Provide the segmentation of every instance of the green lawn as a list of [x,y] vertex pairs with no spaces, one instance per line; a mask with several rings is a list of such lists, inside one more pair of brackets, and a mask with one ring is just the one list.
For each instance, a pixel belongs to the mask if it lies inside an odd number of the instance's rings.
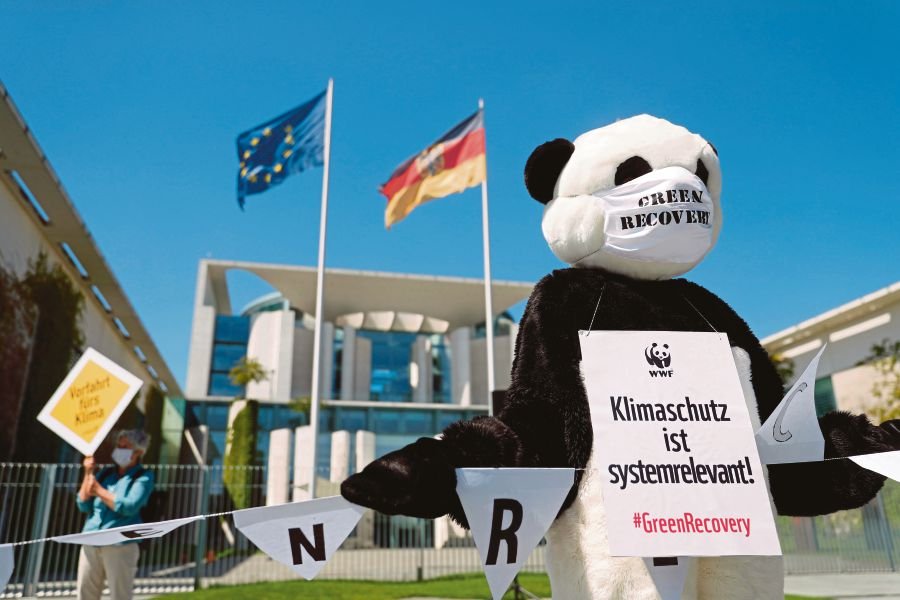
[[[166,600],[181,598],[189,600],[294,600],[298,598],[332,600],[398,600],[415,596],[460,599],[490,599],[489,589],[483,574],[473,574],[440,578],[419,582],[383,582],[327,580],[309,581],[296,580],[239,586],[218,587],[189,593],[173,594],[162,597]],[[518,576],[522,586],[539,596],[546,598],[550,596],[549,580],[546,575],[525,573]],[[787,596],[785,600],[812,600],[794,596]],[[506,594],[503,600],[513,600],[512,592]]]

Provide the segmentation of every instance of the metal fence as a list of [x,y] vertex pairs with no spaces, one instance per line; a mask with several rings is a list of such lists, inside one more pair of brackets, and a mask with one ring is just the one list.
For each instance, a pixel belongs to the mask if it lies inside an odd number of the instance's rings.
[[[444,521],[434,521],[367,513],[318,577],[334,579],[413,580],[480,571],[480,561],[469,534]],[[228,585],[297,578],[293,571],[269,559],[234,528],[231,517],[216,517],[192,523],[158,539],[143,543],[136,582],[136,594],[150,594],[190,590],[211,585]],[[897,571],[900,563],[900,483],[888,482],[879,497],[864,508],[813,519],[778,517],[778,528],[788,573],[819,573]],[[14,464],[0,463],[0,544],[78,532],[85,521],[73,502],[81,477],[80,464]],[[49,542],[15,546],[15,568],[10,582],[0,598],[74,595],[79,546]],[[164,496],[164,519],[222,512],[236,508],[223,478],[224,468],[175,465],[152,465],[157,488]],[[265,506],[265,468],[255,467],[243,470],[242,506]],[[544,571],[544,546],[539,546],[527,561],[524,571]],[[336,491],[323,484],[323,496]]]

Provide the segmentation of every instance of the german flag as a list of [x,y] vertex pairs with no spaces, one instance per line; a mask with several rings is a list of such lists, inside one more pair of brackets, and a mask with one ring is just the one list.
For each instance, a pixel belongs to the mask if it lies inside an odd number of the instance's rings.
[[388,181],[380,187],[380,192],[387,197],[388,203],[385,215],[385,224],[387,228],[403,219],[416,207],[432,199],[440,198],[480,184],[486,178],[486,157],[483,113],[479,110],[417,155],[407,160],[394,171]]

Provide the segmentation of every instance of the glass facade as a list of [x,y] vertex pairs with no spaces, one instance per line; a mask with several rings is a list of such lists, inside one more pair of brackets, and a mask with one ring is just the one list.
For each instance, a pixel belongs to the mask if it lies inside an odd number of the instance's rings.
[[433,402],[440,403],[452,403],[451,378],[451,361],[449,345],[446,337],[442,335],[431,335],[432,349],[433,397]]
[[[453,422],[485,414],[485,410],[469,410],[402,409],[367,407],[326,406],[321,409],[319,415],[319,435],[317,457],[317,472],[323,477],[328,477],[330,472],[330,454],[331,432],[345,430],[352,434],[359,430],[373,431],[376,435],[375,456],[379,457],[414,442],[421,437],[430,437],[440,432]],[[350,457],[355,455],[355,438],[351,436]]]
[[826,376],[815,381],[814,394],[814,398],[817,416],[821,416],[831,411],[837,410],[836,401],[831,376]]
[[[355,335],[370,341],[372,346],[371,365],[370,400],[389,402],[412,402],[413,392],[410,375],[410,366],[413,361],[413,347],[420,334],[404,332],[393,332],[358,330]],[[429,335],[432,348],[433,403],[451,403],[451,385],[449,348],[443,335]],[[335,336],[334,347],[334,369],[333,388],[335,397],[340,397],[341,389],[341,360],[344,346],[343,331],[338,329]]]
[[[320,477],[329,478],[331,467],[331,434],[336,431],[350,431],[350,461],[355,462],[355,432],[365,430],[375,433],[375,456],[381,456],[424,437],[434,436],[453,422],[484,414],[483,409],[398,408],[392,407],[322,406],[319,415],[316,469]],[[411,403],[414,398],[411,377],[416,341],[426,336],[430,342],[433,403],[446,405],[452,403],[450,340],[445,335],[390,331],[356,330],[356,336],[371,343],[369,400],[373,402]],[[274,297],[259,299],[240,315],[218,315],[216,319],[208,391],[209,396],[242,397],[246,390],[232,384],[227,376],[230,369],[247,354],[251,315],[266,310],[282,310],[288,307],[282,298]],[[189,402],[188,421],[209,426],[211,464],[221,464],[224,456],[230,403],[225,401]],[[307,415],[293,411],[287,404],[260,403],[257,448],[263,465],[267,459],[269,447],[269,431],[286,427],[294,428],[306,424]],[[332,399],[341,397],[342,359],[346,341],[343,328],[335,327],[333,344]],[[295,327],[305,327],[304,316],[298,312]],[[498,322],[498,332],[504,330]]]
[[[201,423],[208,426],[210,435],[209,464],[216,465],[221,465],[224,457],[230,402],[219,402],[201,401],[187,403],[188,414],[185,422]],[[264,466],[268,455],[269,443],[269,433],[273,430],[283,428],[293,428],[308,424],[307,414],[292,410],[288,405],[276,404],[263,404],[259,405],[257,432],[257,452]]]
[[410,379],[410,363],[412,359],[412,350],[417,334],[401,332],[387,332],[359,330],[356,335],[371,341],[372,349],[370,396],[372,401],[408,402],[412,400],[412,389]]
[[233,385],[228,376],[229,370],[242,358],[246,355],[250,326],[250,316],[216,315],[208,391],[209,396],[224,396],[237,397],[243,395],[244,391],[242,387]]
[[[494,318],[494,335],[498,337],[501,336],[507,336],[511,334],[512,328],[516,323],[515,319],[507,312],[505,311]],[[477,339],[486,337],[486,326],[484,320],[474,326],[474,332],[473,337]]]

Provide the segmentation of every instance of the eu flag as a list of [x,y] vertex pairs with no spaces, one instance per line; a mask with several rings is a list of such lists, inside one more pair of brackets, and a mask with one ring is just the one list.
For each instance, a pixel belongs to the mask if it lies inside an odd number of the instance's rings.
[[323,165],[326,92],[324,91],[307,102],[261,125],[240,134],[237,139],[239,162],[238,187],[238,203],[243,210],[246,196],[263,192],[280,183],[291,174],[298,173],[311,167]]

